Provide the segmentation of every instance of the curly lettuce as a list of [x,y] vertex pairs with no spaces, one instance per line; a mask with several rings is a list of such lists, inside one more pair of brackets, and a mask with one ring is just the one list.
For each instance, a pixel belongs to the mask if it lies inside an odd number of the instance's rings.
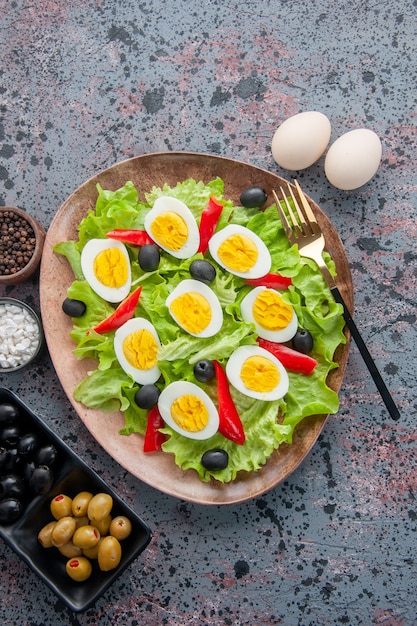
[[[258,471],[282,443],[291,443],[295,426],[308,415],[336,413],[339,406],[337,394],[327,386],[328,373],[338,365],[333,359],[336,348],[345,341],[342,307],[335,302],[320,272],[313,262],[300,256],[296,246],[290,245],[279,220],[275,204],[262,211],[235,206],[224,197],[224,183],[219,177],[208,183],[188,179],[171,188],[167,185],[152,188],[145,196],[145,202],[139,201],[138,192],[131,181],[116,191],[103,190],[98,184],[98,196],[95,210],[89,212],[79,225],[78,240],[61,242],[53,249],[68,260],[74,273],[74,281],[68,289],[68,297],[81,300],[87,305],[83,317],[73,319],[71,337],[75,344],[74,353],[77,359],[94,358],[98,367],[78,385],[74,392],[75,399],[87,406],[109,413],[122,410],[126,422],[120,434],[145,433],[148,413],[136,405],[134,399],[138,386],[120,367],[113,348],[114,331],[101,336],[92,330],[95,325],[113,312],[113,307],[94,292],[82,274],[80,259],[82,248],[90,238],[105,238],[107,232],[116,228],[143,229],[145,215],[159,196],[168,195],[178,198],[188,206],[198,222],[211,195],[224,205],[217,231],[230,223],[243,224],[255,232],[267,244],[272,260],[271,271],[291,277],[293,282],[284,297],[295,309],[300,326],[310,331],[314,340],[314,357],[319,362],[311,376],[289,373],[290,384],[288,392],[282,400],[270,402],[250,399],[232,388],[232,394],[244,427],[246,440],[243,446],[236,445],[218,433],[208,440],[196,441],[180,435],[166,426],[162,431],[168,435],[162,451],[172,454],[177,465],[184,470],[195,470],[203,482],[215,479],[225,483],[236,479],[240,472]],[[224,320],[221,332],[208,339],[193,337],[178,327],[169,315],[165,302],[167,296],[182,279],[189,277],[189,266],[194,259],[204,257],[200,253],[184,261],[163,253],[158,271],[146,273],[139,266],[135,246],[128,246],[132,272],[132,290],[140,284],[143,291],[135,314],[152,322],[162,343],[158,358],[162,375],[158,385],[163,386],[180,379],[194,381],[193,366],[199,359],[216,359],[224,365],[232,352],[240,345],[257,343],[253,324],[244,323],[240,315],[240,302],[249,289],[243,280],[218,268],[217,275],[211,286],[223,308]],[[230,455],[227,469],[214,472],[206,470],[200,462],[204,451],[221,446]],[[197,382],[215,399],[216,393],[213,383],[206,385]],[[326,261],[331,272],[335,273],[334,261],[326,254]],[[207,252],[205,258],[216,264]]]

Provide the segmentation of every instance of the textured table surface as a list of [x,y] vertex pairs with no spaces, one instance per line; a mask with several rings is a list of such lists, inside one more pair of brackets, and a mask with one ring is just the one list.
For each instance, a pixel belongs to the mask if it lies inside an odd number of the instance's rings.
[[[35,2],[0,0],[1,86],[0,203],[24,208],[48,227],[56,211],[73,190],[100,170],[133,155],[172,150],[204,152],[242,160],[287,177],[293,175],[274,164],[269,146],[275,129],[287,116],[306,110],[322,110],[332,121],[332,141],[346,131],[360,127],[372,128],[383,140],[383,158],[377,174],[366,186],[351,192],[337,191],[324,178],[323,159],[299,175],[305,190],[324,209],[340,233],[351,267],[355,290],[356,320],[402,412],[400,422],[389,418],[355,345],[351,349],[337,415],[330,417],[314,449],[294,474],[267,494],[240,505],[207,507],[179,501],[140,482],[109,457],[88,433],[66,397],[47,354],[35,365],[12,375],[1,374],[1,384],[16,392],[86,461],[104,477],[149,524],[154,534],[151,544],[92,608],[74,616],[4,543],[0,543],[0,622],[6,625],[102,624],[241,625],[379,624],[409,626],[417,623],[416,339],[417,75],[416,71],[417,9],[415,0],[391,0],[381,3],[358,0],[201,0],[195,3],[170,0],[39,0]],[[39,307],[39,285],[37,276],[21,286],[0,289],[0,295],[15,296]]]

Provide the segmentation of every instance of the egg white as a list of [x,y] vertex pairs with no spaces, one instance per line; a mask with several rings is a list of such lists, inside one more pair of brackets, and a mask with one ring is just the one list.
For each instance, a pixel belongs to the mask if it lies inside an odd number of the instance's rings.
[[139,369],[132,365],[126,358],[123,351],[123,342],[130,334],[141,329],[148,330],[154,336],[159,348],[161,344],[157,333],[153,325],[146,319],[138,317],[129,320],[116,330],[114,338],[114,348],[117,359],[120,365],[126,374],[130,375],[134,381],[142,385],[151,384],[157,381],[161,374],[158,366],[156,365],[149,369],[145,370]]
[[[223,323],[223,312],[219,301],[216,295],[210,287],[200,281],[193,279],[184,279],[173,290],[166,300],[166,304],[171,315],[175,322],[187,332],[193,336],[204,338],[213,336],[219,332]],[[172,302],[180,296],[189,292],[196,292],[205,298],[209,304],[212,316],[208,326],[198,333],[193,333],[183,327],[171,309]]]
[[[226,374],[230,383],[241,393],[252,398],[267,401],[272,401],[280,399],[288,392],[289,386],[289,380],[287,372],[283,366],[276,357],[266,350],[258,346],[248,345],[243,345],[236,349],[230,356],[226,365]],[[247,388],[244,383],[240,375],[243,364],[250,356],[262,356],[270,360],[275,366],[279,370],[280,378],[279,382],[274,389],[268,392],[258,392]]]
[[[204,440],[210,438],[217,432],[219,425],[219,417],[218,412],[213,402],[206,392],[194,383],[187,381],[177,381],[170,384],[162,390],[158,400],[158,407],[164,422],[176,432],[188,438],[196,440]],[[171,406],[176,399],[183,395],[189,394],[196,396],[205,404],[208,411],[209,418],[206,426],[201,430],[197,432],[192,432],[182,429],[174,420],[171,415]]]
[[256,333],[262,338],[271,341],[283,343],[290,340],[296,334],[298,327],[298,319],[296,313],[290,304],[292,311],[292,316],[287,326],[280,330],[273,330],[267,329],[260,325],[253,317],[253,306],[259,294],[264,290],[271,291],[277,291],[263,286],[259,286],[251,290],[243,299],[241,303],[241,314],[245,322],[251,323],[255,324]]
[[[176,198],[168,196],[162,196],[157,198],[151,210],[146,215],[144,219],[144,226],[147,233],[155,242],[159,246],[167,252],[176,258],[185,259],[194,255],[198,250],[200,243],[200,237],[198,225],[191,211],[183,202]],[[182,247],[178,250],[173,250],[167,247],[161,242],[156,240],[152,234],[151,227],[153,221],[162,214],[168,212],[177,213],[186,223],[188,230],[188,238]]]
[[[231,273],[240,277],[253,279],[262,277],[270,271],[271,265],[271,260],[270,253],[267,246],[258,235],[249,229],[243,226],[234,224],[230,224],[219,231],[212,236],[209,241],[209,250],[211,255],[219,265]],[[253,267],[246,271],[240,271],[227,267],[220,259],[218,253],[219,248],[224,241],[231,236],[239,234],[249,238],[256,246],[258,253],[258,257]]]
[[[90,239],[83,248],[81,254],[81,266],[84,277],[92,289],[96,293],[105,300],[112,303],[118,303],[125,299],[129,294],[131,285],[131,269],[129,256],[126,248],[122,242],[116,240],[102,239]],[[125,258],[128,270],[128,277],[125,283],[119,287],[110,287],[103,284],[96,276],[94,270],[94,260],[99,253],[107,249],[118,248]]]

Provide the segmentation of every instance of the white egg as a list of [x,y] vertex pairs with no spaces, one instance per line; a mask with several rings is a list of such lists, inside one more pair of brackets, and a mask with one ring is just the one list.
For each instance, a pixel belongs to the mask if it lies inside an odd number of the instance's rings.
[[90,239],[83,248],[81,254],[81,266],[83,274],[92,289],[101,297],[105,300],[112,303],[117,303],[126,298],[130,291],[131,283],[131,270],[129,256],[126,248],[122,242],[116,240],[102,239]]
[[153,325],[147,320],[143,318],[132,318],[126,322],[116,330],[114,341],[114,349],[119,363],[125,373],[131,376],[135,382],[143,385],[147,384],[151,384],[157,381],[161,374],[158,365],[158,351],[161,344],[157,333]]
[[197,280],[191,279],[185,279],[178,284],[171,293],[166,300],[166,304],[172,317],[178,325],[191,335],[204,338],[213,336],[219,332],[223,323],[223,315],[220,303],[216,295],[209,286]]
[[356,189],[367,183],[375,174],[380,164],[382,153],[382,149],[381,142],[377,134],[368,129],[363,128],[348,132],[338,138],[330,147],[325,160],[324,167],[326,176],[330,183],[335,187],[344,190],[351,190]]
[[243,394],[253,398],[265,401],[272,401],[280,399],[288,392],[289,386],[289,379],[286,370],[276,357],[266,350],[258,346],[248,345],[243,345],[236,349],[231,355],[226,365],[226,373],[231,385]]
[[271,149],[274,160],[283,168],[294,171],[304,169],[310,166],[317,161],[324,152],[329,142],[331,133],[331,125],[327,116],[322,113],[315,111],[306,111],[287,118],[278,128],[275,132],[271,144]]
[[258,336],[267,340],[282,343],[290,340],[296,334],[298,326],[298,318],[291,304],[285,302],[278,291],[263,286],[259,286],[251,290],[244,298],[241,303],[241,313],[245,322],[254,323]]
[[158,407],[161,415],[166,424],[178,433],[186,437],[197,440],[204,440],[210,438],[217,432],[219,425],[219,416],[215,405],[207,393],[194,383],[186,381],[176,381],[164,388],[159,397],[158,402]]
[[145,229],[149,236],[154,240],[156,244],[176,258],[183,259],[193,256],[198,250],[200,242],[199,228],[195,219],[189,208],[181,200],[168,196],[160,196],[155,202],[152,208],[145,217],[144,222]]
[[216,262],[225,269],[235,275],[240,277],[253,279],[262,277],[270,271],[271,265],[271,258],[268,248],[258,235],[249,229],[240,225],[230,224],[213,235],[209,241],[209,249],[210,253]]

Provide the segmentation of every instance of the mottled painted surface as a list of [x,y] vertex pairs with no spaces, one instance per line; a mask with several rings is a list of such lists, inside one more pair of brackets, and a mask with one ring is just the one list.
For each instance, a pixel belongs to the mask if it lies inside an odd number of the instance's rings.
[[[62,202],[81,182],[109,165],[133,155],[169,150],[207,152],[240,159],[289,177],[272,160],[269,140],[283,118],[304,110],[322,110],[332,120],[332,141],[345,131],[365,125],[378,133],[383,143],[383,160],[375,179],[354,193],[332,189],[324,177],[323,159],[300,175],[304,188],[326,211],[339,230],[351,264],[356,296],[356,320],[403,413],[399,423],[390,421],[356,348],[352,347],[338,415],[330,418],[313,452],[287,481],[262,497],[239,506],[209,508],[177,501],[144,485],[123,470],[91,438],[64,395],[47,355],[31,369],[3,377],[1,382],[19,394],[148,521],[155,535],[148,549],[86,614],[72,615],[3,542],[0,546],[0,621],[6,625],[134,624],[161,625],[336,625],[349,624],[410,626],[417,623],[416,505],[416,337],[417,77],[416,73],[417,3],[410,0],[390,0],[380,3],[358,0],[201,0],[197,3],[168,0],[39,0],[35,2],[0,0],[1,58],[0,202],[28,209],[47,227]],[[38,282],[36,277],[27,284],[0,291],[38,306]]]

